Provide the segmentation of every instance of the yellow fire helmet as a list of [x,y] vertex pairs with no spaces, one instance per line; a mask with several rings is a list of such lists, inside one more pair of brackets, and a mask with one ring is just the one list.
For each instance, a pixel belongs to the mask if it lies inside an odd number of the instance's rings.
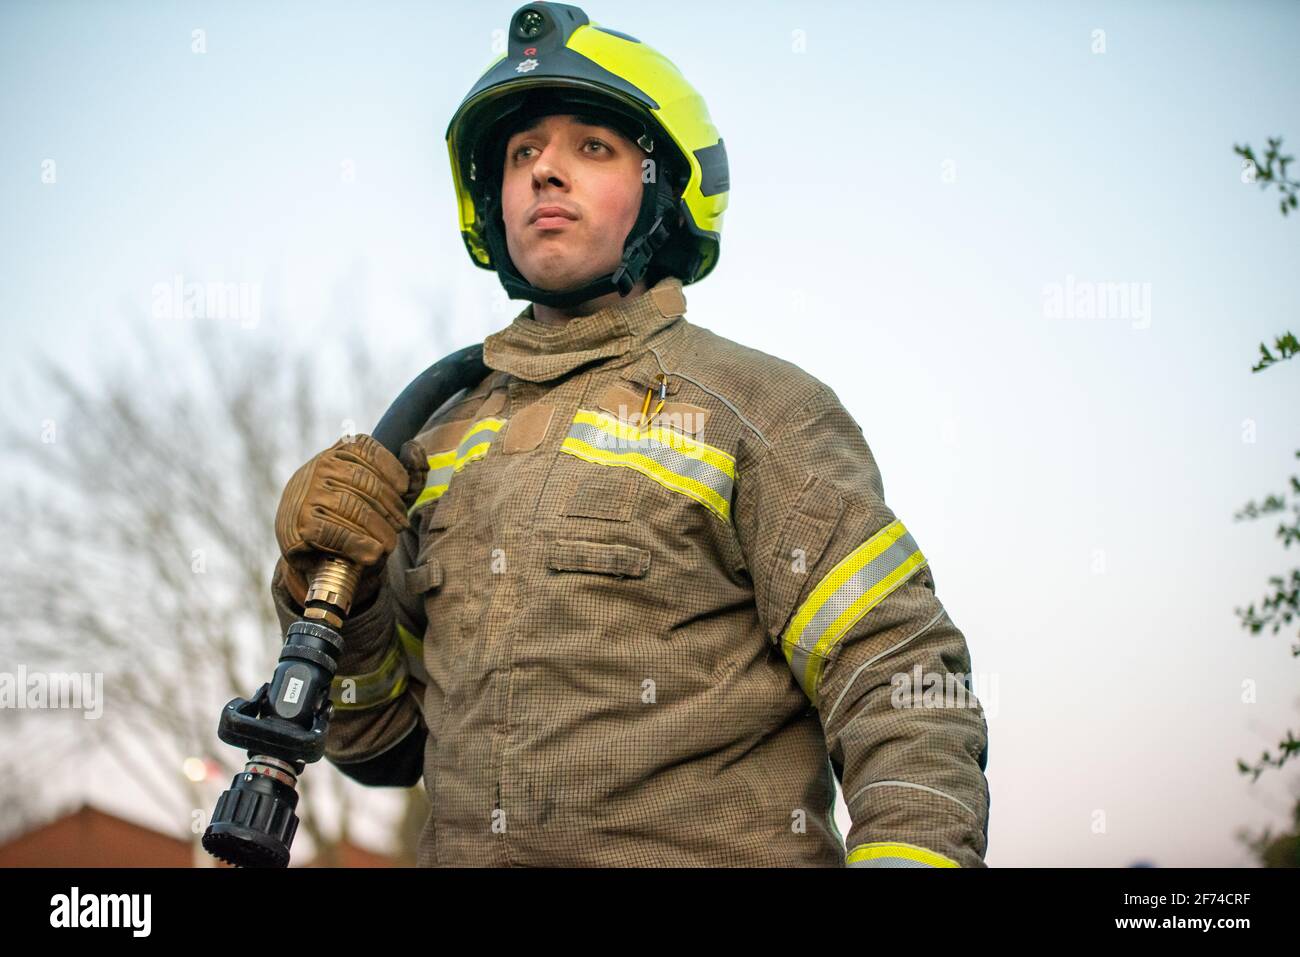
[[[723,214],[728,203],[729,173],[724,144],[710,118],[705,101],[666,57],[633,36],[592,23],[579,6],[535,1],[514,12],[509,25],[507,51],[494,60],[464,98],[448,125],[447,136],[462,236],[474,265],[496,271],[509,296],[557,307],[571,306],[616,290],[625,297],[643,275],[650,286],[664,275],[677,275],[686,285],[704,278],[718,262]],[[532,285],[520,274],[508,254],[500,208],[505,140],[529,120],[553,113],[572,114],[619,130],[645,152],[642,201],[639,216],[626,238],[622,260],[616,270],[574,290],[550,291]]]

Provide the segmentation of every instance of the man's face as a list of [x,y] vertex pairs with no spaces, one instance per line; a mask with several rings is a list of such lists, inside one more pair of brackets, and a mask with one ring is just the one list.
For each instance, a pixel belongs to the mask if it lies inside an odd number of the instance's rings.
[[[614,270],[621,260],[624,243],[637,217],[642,197],[642,160],[646,153],[616,130],[565,114],[544,116],[531,127],[515,133],[507,140],[502,187],[502,212],[509,254],[521,274],[533,285],[553,291],[575,287]],[[561,215],[540,215],[549,207],[557,208]]]

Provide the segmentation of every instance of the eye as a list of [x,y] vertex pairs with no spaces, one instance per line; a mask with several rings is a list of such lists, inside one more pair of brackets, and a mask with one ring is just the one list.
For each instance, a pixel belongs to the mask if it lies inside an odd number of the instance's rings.
[[532,146],[524,145],[516,148],[513,155],[517,160],[522,150],[527,149],[532,149]]
[[584,145],[587,146],[595,145],[606,151],[610,151],[610,147],[606,144],[599,140],[594,138],[589,138]]

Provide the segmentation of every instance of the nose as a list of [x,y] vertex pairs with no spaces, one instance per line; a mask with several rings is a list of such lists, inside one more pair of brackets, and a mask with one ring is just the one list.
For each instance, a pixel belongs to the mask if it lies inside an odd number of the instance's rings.
[[560,150],[555,142],[550,142],[534,162],[531,172],[535,189],[543,188],[548,185],[567,189],[568,182],[566,173],[560,165]]

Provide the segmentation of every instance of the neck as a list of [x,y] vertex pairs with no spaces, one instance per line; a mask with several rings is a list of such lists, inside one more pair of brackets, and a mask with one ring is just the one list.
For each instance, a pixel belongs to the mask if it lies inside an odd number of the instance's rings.
[[591,314],[614,304],[622,299],[633,300],[648,291],[644,278],[637,282],[625,298],[617,292],[612,292],[571,307],[558,308],[537,303],[532,304],[533,319],[547,326],[563,326],[572,319]]

